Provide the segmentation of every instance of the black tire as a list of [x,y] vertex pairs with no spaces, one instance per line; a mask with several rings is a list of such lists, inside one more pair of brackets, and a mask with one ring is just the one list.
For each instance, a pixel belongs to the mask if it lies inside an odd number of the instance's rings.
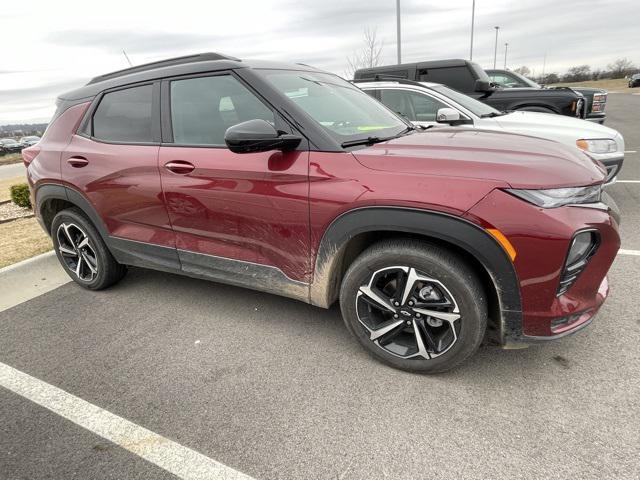
[[[99,290],[104,289],[120,281],[127,272],[126,266],[118,263],[108,249],[99,233],[90,220],[78,208],[71,208],[59,212],[53,219],[51,231],[51,236],[56,254],[62,266],[70,277],[77,283],[83,287],[92,290]],[[79,262],[80,264],[79,275],[75,270]],[[76,248],[86,239],[86,245]]]
[[[477,276],[461,258],[446,249],[424,241],[409,239],[386,240],[372,245],[353,261],[343,279],[340,294],[341,311],[347,328],[373,357],[393,367],[411,372],[436,373],[447,371],[465,361],[476,352],[484,336],[487,324],[487,304],[486,295]],[[383,308],[373,307],[370,298],[360,289],[379,281],[385,282],[395,274],[402,276],[404,271],[412,272],[411,267],[414,273],[434,280],[436,289],[446,296],[451,296],[459,312],[459,318],[441,327],[458,331],[446,333],[450,336],[456,337],[451,345],[440,353],[423,348],[432,358],[401,358],[373,341],[372,337],[383,330],[380,325],[387,326],[398,321],[394,319],[406,320],[394,331],[387,334],[394,337],[393,343],[400,339],[410,343],[412,333],[417,347],[424,344],[425,335],[433,339],[433,334],[424,332],[426,327],[432,328],[433,318],[423,312],[422,319],[414,318],[418,313],[406,306],[412,303],[409,299],[393,314]],[[422,299],[425,278],[421,278],[416,282],[409,282],[405,279],[403,284],[410,284],[420,296],[410,294],[416,309]],[[363,317],[368,323],[376,314],[382,323],[375,327],[375,331],[362,323],[358,315],[364,311]],[[392,304],[395,297],[402,301],[403,288],[395,291],[399,293],[389,297]],[[397,266],[405,266],[409,269],[392,274]],[[390,283],[402,284],[403,280],[399,278]],[[381,337],[376,342],[387,342],[388,338]],[[420,341],[418,332],[423,332]],[[376,288],[375,292],[384,293]]]
[[546,113],[555,114],[557,113],[553,110],[549,108],[536,106],[528,106],[530,107],[525,107],[519,108],[516,110],[521,111],[535,112],[542,113]]

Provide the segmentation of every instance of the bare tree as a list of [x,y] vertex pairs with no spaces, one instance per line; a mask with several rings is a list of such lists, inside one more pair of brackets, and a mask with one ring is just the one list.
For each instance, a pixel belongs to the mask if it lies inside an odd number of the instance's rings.
[[520,74],[524,76],[526,76],[530,75],[531,71],[530,70],[527,66],[522,66],[513,70],[515,71],[513,72]]
[[364,31],[364,45],[351,56],[347,56],[347,76],[352,78],[356,70],[363,68],[371,68],[379,65],[384,44],[377,37],[377,29],[366,27]]
[[606,66],[610,72],[611,78],[615,79],[624,77],[635,69],[635,68],[632,62],[626,58],[619,58],[612,63]]

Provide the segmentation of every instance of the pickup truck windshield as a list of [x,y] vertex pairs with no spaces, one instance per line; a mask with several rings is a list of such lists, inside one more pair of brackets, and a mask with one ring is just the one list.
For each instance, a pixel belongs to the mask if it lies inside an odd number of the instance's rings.
[[479,117],[497,116],[501,114],[501,112],[490,106],[466,95],[443,85],[429,87],[449,98]]
[[407,130],[409,125],[380,103],[359,89],[339,77],[329,74],[304,71],[274,70],[261,70],[262,75],[277,89],[303,110],[341,144],[374,137],[381,138],[393,137]]

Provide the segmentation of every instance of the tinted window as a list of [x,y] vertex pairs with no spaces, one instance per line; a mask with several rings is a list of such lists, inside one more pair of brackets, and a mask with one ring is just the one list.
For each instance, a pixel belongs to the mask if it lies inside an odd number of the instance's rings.
[[494,74],[490,74],[490,78],[495,82],[506,88],[523,87],[529,87],[526,83],[522,82],[517,78],[508,74],[504,73],[498,73]]
[[445,104],[427,95],[405,90],[387,89],[380,90],[381,96],[381,101],[388,107],[397,113],[412,121],[434,122],[436,118],[437,109],[448,107]]
[[421,69],[419,72],[419,80],[444,84],[460,91],[469,92],[473,91],[475,87],[475,79],[471,72],[464,66],[459,67],[447,67],[441,68]]
[[144,85],[105,94],[93,116],[93,136],[99,139],[114,142],[128,142],[145,143],[153,141],[152,132],[152,85]]
[[229,127],[242,122],[254,119],[262,119],[275,126],[274,116],[273,112],[235,78],[229,75],[203,77],[171,81],[171,114],[174,142],[180,144],[205,145],[224,145],[224,134]]

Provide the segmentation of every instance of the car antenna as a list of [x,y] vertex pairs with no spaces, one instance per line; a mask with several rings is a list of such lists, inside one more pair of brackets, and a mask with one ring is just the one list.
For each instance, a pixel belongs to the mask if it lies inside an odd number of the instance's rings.
[[128,56],[126,53],[127,52],[123,49],[122,51],[127,61],[132,68],[133,66],[133,65]]

